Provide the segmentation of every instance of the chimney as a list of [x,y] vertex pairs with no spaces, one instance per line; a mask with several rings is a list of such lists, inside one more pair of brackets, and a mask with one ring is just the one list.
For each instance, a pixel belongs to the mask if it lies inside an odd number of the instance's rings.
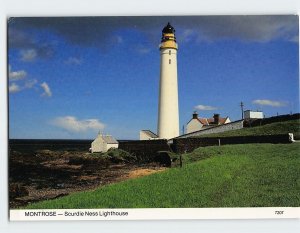
[[194,111],[193,115],[193,119],[198,119],[198,115],[197,111]]
[[213,119],[214,117],[214,124],[217,124],[218,126],[219,122],[220,114],[214,114]]

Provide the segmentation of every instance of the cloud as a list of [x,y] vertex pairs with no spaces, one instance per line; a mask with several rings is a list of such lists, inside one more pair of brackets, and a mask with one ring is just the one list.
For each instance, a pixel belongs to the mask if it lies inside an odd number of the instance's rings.
[[152,44],[159,44],[161,30],[169,20],[176,30],[176,35],[179,42],[186,42],[192,39],[196,41],[210,40],[211,41],[230,38],[247,41],[265,42],[275,40],[296,41],[295,39],[298,34],[298,16],[293,15],[261,16],[252,16],[171,16],[119,17],[26,17],[11,18],[9,25],[9,32],[12,32],[9,36],[9,45],[27,47],[37,43],[33,38],[24,32],[24,29],[41,29],[50,31],[62,37],[67,41],[73,44],[88,47],[109,48],[117,43],[122,43],[123,39],[118,34],[119,31],[128,29],[143,33]]
[[26,28],[19,28],[14,26],[14,24],[11,25],[11,27],[9,23],[8,34],[8,45],[9,49],[16,49],[20,50],[20,52],[21,60],[25,62],[32,61],[33,61],[37,58],[47,59],[48,58],[52,57],[52,56],[54,52],[53,47],[50,43],[45,43],[45,41],[40,41],[35,38],[37,34],[33,33],[30,34],[26,32],[25,31]]
[[27,80],[24,85],[25,90],[26,89],[29,89],[33,87],[37,82],[37,80],[35,79],[30,79],[32,80]]
[[197,39],[200,41],[205,40],[213,40],[233,38],[246,41],[266,42],[279,39],[288,41],[296,35],[298,35],[298,16],[289,16],[279,15],[277,16],[211,16],[205,17],[198,21],[198,27],[192,28],[197,35]]
[[70,65],[80,65],[82,62],[82,60],[76,57],[70,57],[63,63]]
[[142,54],[146,54],[152,51],[151,50],[149,47],[147,47],[142,45],[138,45],[138,47],[137,45],[135,49],[138,53]]
[[[9,93],[14,93],[19,92],[25,89],[29,89],[33,87],[37,82],[37,80],[35,79],[26,79],[27,77],[27,72],[23,70],[16,71],[12,71],[10,64],[9,67],[9,82],[14,82],[10,84],[9,85]],[[18,84],[15,83],[17,80]]]
[[20,52],[21,58],[21,60],[26,62],[30,62],[35,60],[37,56],[38,55],[36,50],[34,49],[29,49],[25,50],[21,50]]
[[37,82],[38,81],[34,79],[32,80],[28,80],[24,83],[20,85],[20,84],[13,83],[9,84],[9,93],[16,93],[26,89],[30,89],[34,87],[34,86]]
[[8,41],[9,49],[14,48],[22,48],[20,49],[32,47],[35,45],[32,35],[31,35],[20,29],[16,29],[14,26],[14,24],[8,24],[12,26],[8,28]]
[[202,105],[198,105],[194,107],[196,110],[208,111],[213,110],[217,110],[218,108],[217,107]]
[[40,85],[42,88],[44,92],[43,91],[42,96],[52,97],[50,96],[52,96],[52,92],[51,92],[50,88],[46,82],[44,82],[41,84]]
[[21,91],[21,90],[20,86],[15,83],[13,83],[9,85],[9,92],[11,93],[15,93]]
[[12,71],[11,68],[11,66],[9,66],[9,81],[16,81],[24,79],[27,75],[27,72],[23,70],[16,71]]
[[264,99],[262,100],[257,99],[259,100],[255,100],[251,102],[254,104],[265,106],[278,107],[282,107],[287,106],[288,103],[284,101],[276,101]]
[[194,30],[190,29],[185,29],[177,36],[177,40],[181,42],[188,42],[192,40],[196,34]]
[[64,129],[71,132],[82,132],[86,131],[91,130],[95,131],[104,129],[105,125],[102,123],[97,119],[88,119],[78,120],[76,117],[72,116],[65,116],[63,117],[58,117],[53,120],[50,122],[51,124]]

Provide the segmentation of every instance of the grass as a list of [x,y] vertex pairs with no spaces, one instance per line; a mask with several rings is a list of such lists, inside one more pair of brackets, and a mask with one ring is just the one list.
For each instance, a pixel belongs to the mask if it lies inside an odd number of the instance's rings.
[[110,185],[91,191],[76,193],[60,198],[27,205],[28,209],[73,208],[77,209],[84,208],[185,208],[208,207],[245,207],[300,206],[300,160],[299,155],[300,143],[292,144],[263,144],[229,145],[218,147],[206,147],[197,149],[191,153],[184,155],[184,168],[172,168],[162,172]]
[[273,123],[261,126],[252,127],[235,130],[219,133],[208,134],[196,136],[199,137],[216,137],[216,136],[220,137],[224,136],[225,137],[235,136],[260,135],[284,134],[287,133],[294,133],[297,137],[300,136],[299,132],[300,130],[300,121],[299,119],[297,120],[293,120]]

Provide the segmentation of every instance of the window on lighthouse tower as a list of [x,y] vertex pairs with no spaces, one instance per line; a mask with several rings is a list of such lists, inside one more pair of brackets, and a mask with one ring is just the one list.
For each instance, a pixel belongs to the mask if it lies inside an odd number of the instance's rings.
[[171,64],[171,59],[169,59],[169,64]]
[[169,55],[171,55],[171,50],[169,50]]

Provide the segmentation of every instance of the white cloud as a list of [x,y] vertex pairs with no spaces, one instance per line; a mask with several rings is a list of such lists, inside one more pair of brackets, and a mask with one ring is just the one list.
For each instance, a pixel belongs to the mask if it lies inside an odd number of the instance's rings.
[[27,72],[23,70],[16,71],[12,71],[11,68],[11,66],[9,66],[9,81],[17,81],[23,79],[27,76]]
[[[10,80],[11,84],[9,84],[9,93],[14,93],[22,91],[26,89],[30,89],[34,87],[38,82],[36,79],[27,79],[27,72],[23,70],[13,71],[12,70],[10,64],[9,67],[9,82]],[[43,92],[42,96],[49,96],[49,98],[52,94],[50,89],[47,83],[43,82],[44,83],[40,84],[41,88],[42,86]],[[16,84],[16,80],[17,82],[19,84]]]
[[34,87],[33,86],[37,83],[37,80],[33,79],[34,80],[29,80],[24,83],[23,85],[19,85],[15,83],[10,84],[9,87],[9,93],[14,93],[19,92],[26,89],[30,89]]
[[74,65],[72,64],[76,65],[80,65],[82,62],[82,60],[78,58],[74,57],[70,57],[63,63],[70,65]]
[[276,101],[264,99],[262,100],[257,99],[259,100],[255,100],[251,102],[254,104],[266,106],[279,107],[287,106],[288,103],[284,101]]
[[194,107],[195,109],[204,111],[217,110],[218,108],[217,107],[202,105],[198,105]]
[[137,45],[135,49],[138,53],[142,54],[146,54],[150,52],[152,50],[150,48],[142,45]]
[[62,117],[58,117],[51,121],[51,124],[64,129],[71,132],[82,132],[90,130],[94,130],[95,131],[104,129],[105,125],[102,123],[97,119],[88,119],[78,120],[76,117],[72,116],[66,116]]
[[21,56],[21,60],[25,62],[30,62],[35,60],[38,54],[36,50],[34,49],[27,49],[25,50],[21,50],[20,53]]
[[25,89],[29,89],[33,87],[37,82],[37,80],[35,79],[31,79],[33,80],[29,80],[25,82],[24,87]]
[[191,40],[195,35],[195,31],[191,29],[186,29],[182,31],[182,33],[177,36],[177,40],[181,42],[182,43],[191,41]]
[[15,93],[20,91],[21,90],[20,86],[15,83],[13,83],[9,85],[9,92],[11,93]]
[[52,92],[51,92],[50,88],[46,82],[44,82],[41,84],[40,85],[44,91],[42,94],[42,96],[52,97],[50,96],[52,96]]

